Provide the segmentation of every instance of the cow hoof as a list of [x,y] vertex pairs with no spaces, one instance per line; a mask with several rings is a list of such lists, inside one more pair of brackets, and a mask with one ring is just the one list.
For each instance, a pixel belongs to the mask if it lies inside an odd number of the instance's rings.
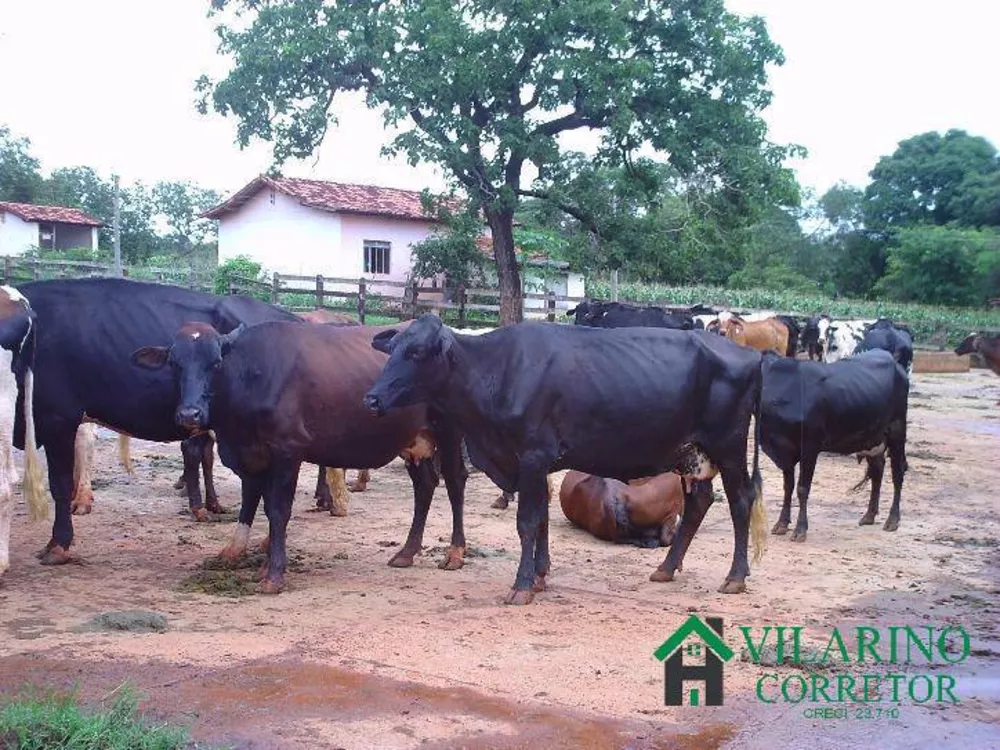
[[746,589],[745,581],[739,580],[727,579],[718,589],[718,593],[729,594],[735,594],[744,593]]
[[226,545],[218,554],[218,559],[223,562],[229,564],[235,563],[245,552],[245,548],[241,548],[233,545]]
[[414,555],[401,549],[386,563],[391,567],[398,568],[407,568],[412,566],[414,562]]
[[529,604],[533,601],[534,593],[531,589],[520,589],[512,588],[506,597],[503,603],[510,605],[524,606]]
[[899,524],[899,519],[890,517],[886,521],[883,527],[884,531],[894,532],[898,530]]
[[347,507],[335,505],[329,508],[329,515],[336,517],[345,517],[348,515],[348,511]]
[[805,542],[807,537],[807,533],[805,530],[801,531],[796,530],[792,534],[789,541],[796,542]]
[[208,512],[205,508],[198,508],[191,511],[194,518],[197,522],[204,522],[209,519]]
[[544,576],[536,576],[532,585],[531,592],[538,593],[546,590],[546,584]]
[[186,489],[186,482],[183,476],[177,480],[173,485],[173,489],[178,490],[182,490]]
[[367,484],[362,484],[355,482],[348,485],[348,488],[351,493],[361,493],[365,492],[367,488]]
[[783,523],[779,520],[774,526],[771,531],[772,535],[785,535],[788,531],[789,527],[789,523]]
[[450,546],[448,549],[444,558],[438,565],[438,569],[449,570],[456,570],[461,569],[464,565],[465,547]]
[[501,495],[491,504],[491,508],[496,509],[508,509],[509,503],[505,496]]
[[73,502],[71,509],[72,514],[80,516],[90,514],[92,511],[92,504],[88,502]]
[[283,582],[266,578],[261,581],[257,587],[258,593],[266,595],[276,595],[282,592],[283,586]]
[[314,513],[317,512],[326,512],[332,510],[330,504],[317,503],[314,507],[308,508],[307,507],[306,512]]
[[672,582],[674,579],[674,572],[659,568],[650,575],[649,580],[653,582]]
[[266,536],[259,544],[258,548],[261,553],[269,553],[269,536]]
[[69,563],[72,559],[67,550],[60,545],[54,545],[44,551],[40,556],[40,561],[42,565],[63,565]]
[[874,525],[874,514],[866,513],[859,521],[859,526]]
[[220,515],[225,513],[227,511],[216,501],[210,503],[206,501],[206,507],[209,512],[213,514]]

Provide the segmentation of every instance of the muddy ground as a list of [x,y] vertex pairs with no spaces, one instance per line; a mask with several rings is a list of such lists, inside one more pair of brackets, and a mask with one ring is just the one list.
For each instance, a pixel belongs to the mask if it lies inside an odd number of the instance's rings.
[[[399,461],[374,474],[368,493],[354,496],[346,519],[309,512],[316,469],[304,470],[288,539],[294,564],[281,596],[219,597],[183,586],[230,536],[233,522],[194,524],[172,486],[180,471],[179,446],[134,442],[135,475],[129,477],[119,468],[115,439],[106,432],[98,443],[94,514],[75,519],[77,564],[46,569],[32,555],[49,539],[48,523],[29,524],[20,502],[12,533],[11,569],[0,582],[0,691],[13,694],[28,684],[78,688],[85,701],[98,702],[127,680],[141,691],[152,716],[190,726],[199,744],[240,748],[831,748],[1000,747],[1000,529],[996,494],[1000,472],[1000,380],[984,370],[960,375],[916,375],[911,396],[910,460],[899,532],[889,534],[879,525],[858,528],[868,495],[849,491],[864,472],[852,458],[821,457],[811,498],[808,542],[772,536],[763,562],[755,567],[744,596],[715,593],[729,567],[733,536],[726,506],[713,506],[674,584],[647,581],[666,551],[611,546],[569,526],[556,504],[552,508],[550,589],[526,609],[501,605],[517,567],[515,511],[490,509],[497,490],[479,473],[470,480],[467,508],[468,564],[458,572],[437,570],[451,520],[442,486],[433,509],[423,555],[410,570],[391,569],[384,564],[405,537],[411,513],[409,483]],[[958,705],[901,703],[898,719],[814,719],[803,716],[803,704],[763,705],[755,697],[755,682],[763,673],[796,674],[795,666],[765,668],[737,659],[726,664],[724,707],[665,707],[662,669],[652,652],[691,612],[725,617],[729,642],[736,625],[804,624],[807,636],[862,625],[963,625],[971,635],[972,656],[947,672],[957,680]],[[140,609],[162,614],[168,627],[163,633],[106,632],[87,627],[102,612]],[[770,525],[778,515],[781,475],[765,460],[765,487]],[[217,465],[217,485],[224,505],[235,506],[239,490],[231,473]]]

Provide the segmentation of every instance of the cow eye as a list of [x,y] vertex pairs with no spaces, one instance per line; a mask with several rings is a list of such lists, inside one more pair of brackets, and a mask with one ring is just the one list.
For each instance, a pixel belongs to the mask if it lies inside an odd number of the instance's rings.
[[222,365],[222,361],[221,359],[217,361],[212,365],[212,371],[216,371],[220,369]]

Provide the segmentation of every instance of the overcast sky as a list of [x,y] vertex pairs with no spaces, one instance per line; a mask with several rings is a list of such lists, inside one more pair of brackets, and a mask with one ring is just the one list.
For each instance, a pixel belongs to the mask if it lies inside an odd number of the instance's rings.
[[[192,180],[225,192],[234,191],[269,165],[269,149],[259,145],[241,152],[234,143],[235,123],[215,116],[202,117],[194,111],[193,81],[203,72],[221,72],[206,0],[0,0],[0,122],[29,137],[44,167],[91,165],[106,175],[117,169],[124,181]],[[932,129],[962,128],[1000,145],[1000,102],[997,98],[997,74],[1000,69],[1000,1],[958,0],[933,4],[924,0],[727,0],[731,11],[764,15],[773,38],[785,49],[786,65],[771,72],[774,103],[765,114],[774,141],[804,145],[809,158],[793,164],[803,185],[821,191],[840,180],[863,185],[878,156],[891,152],[899,140]],[[443,186],[442,174],[429,166],[414,167],[378,155],[387,137],[378,114],[366,111],[358,99],[344,99],[336,108],[341,120],[313,161],[287,166],[285,174],[417,189]]]

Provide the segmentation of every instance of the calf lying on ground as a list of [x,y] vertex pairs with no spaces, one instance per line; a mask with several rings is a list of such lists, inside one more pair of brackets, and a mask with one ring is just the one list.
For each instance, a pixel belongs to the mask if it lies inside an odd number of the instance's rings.
[[[623,482],[570,470],[564,477],[560,488],[559,499],[564,514],[570,522],[603,540],[616,543],[628,543],[643,547],[669,546],[672,542],[678,516],[683,512],[684,496],[682,481],[677,474],[669,473]],[[701,482],[707,486],[711,495],[711,482]]]
[[222,552],[227,557],[243,552],[261,496],[269,522],[268,560],[261,587],[262,593],[277,593],[283,588],[286,563],[286,531],[302,462],[348,468],[381,467],[402,455],[414,487],[415,516],[405,544],[389,562],[396,567],[409,566],[420,549],[427,515],[440,473],[444,478],[453,512],[452,544],[439,568],[461,568],[464,558],[463,506],[466,471],[461,460],[460,437],[446,422],[421,405],[399,410],[390,418],[381,420],[364,408],[363,396],[375,381],[387,357],[372,348],[371,341],[380,328],[264,323],[223,336],[207,324],[193,323],[180,328],[171,347],[146,347],[133,353],[134,364],[158,370],[169,361],[180,389],[175,418],[186,429],[215,431],[221,461],[238,475],[243,486],[240,519],[233,542]]
[[761,411],[761,449],[784,473],[784,496],[781,514],[771,533],[781,535],[788,531],[792,493],[795,488],[795,466],[801,464],[798,486],[799,514],[791,540],[805,542],[808,527],[807,503],[819,453],[855,454],[868,461],[867,473],[858,487],[871,480],[871,493],[867,511],[859,525],[872,525],[877,514],[886,453],[890,457],[894,491],[893,502],[884,526],[885,531],[896,531],[899,525],[901,490],[907,464],[905,454],[908,383],[906,373],[887,351],[873,350],[830,364],[796,360],[765,355],[762,367],[763,385]]

